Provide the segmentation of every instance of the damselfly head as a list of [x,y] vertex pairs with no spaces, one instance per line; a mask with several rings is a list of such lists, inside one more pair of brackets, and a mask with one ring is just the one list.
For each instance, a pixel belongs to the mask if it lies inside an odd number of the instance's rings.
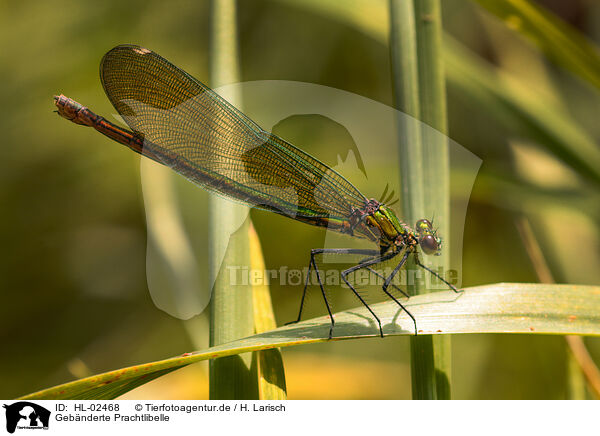
[[438,237],[436,232],[433,228],[432,224],[429,220],[425,219],[421,219],[417,221],[415,228],[417,233],[417,238],[422,249],[425,254],[430,255],[440,255],[441,253],[442,241],[440,237]]

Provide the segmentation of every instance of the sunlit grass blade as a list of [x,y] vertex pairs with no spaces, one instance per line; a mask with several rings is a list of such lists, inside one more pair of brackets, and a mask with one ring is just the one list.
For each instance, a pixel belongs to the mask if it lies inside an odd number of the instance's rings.
[[[527,284],[505,283],[468,288],[459,296],[451,292],[438,292],[411,297],[406,306],[419,320],[420,334],[499,333],[576,335],[600,336],[600,286]],[[323,316],[210,348],[206,350],[108,372],[50,388],[20,397],[24,399],[107,399],[114,398],[161,375],[195,362],[254,351],[328,341],[330,322],[328,317]],[[364,306],[336,314],[336,340],[366,338],[382,340],[375,324]],[[392,300],[371,306],[383,321],[386,335],[414,335],[411,321]]]
[[[287,398],[285,376],[282,356],[279,349],[256,351],[253,356],[253,365],[255,365],[258,382],[258,399],[264,399],[279,400]],[[276,328],[275,316],[273,310],[267,277],[258,277],[257,283],[252,283],[255,333],[259,334]],[[263,274],[266,270],[259,239],[254,227],[250,224],[249,233],[251,271],[256,271]]]

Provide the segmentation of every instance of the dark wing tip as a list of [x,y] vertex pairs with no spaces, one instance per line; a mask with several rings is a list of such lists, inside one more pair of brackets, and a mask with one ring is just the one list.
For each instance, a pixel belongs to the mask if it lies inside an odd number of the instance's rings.
[[103,73],[105,70],[105,66],[115,59],[120,57],[126,53],[130,54],[134,54],[142,56],[147,55],[153,53],[152,51],[146,48],[133,44],[123,44],[115,46],[111,49],[105,54],[101,60],[100,65],[100,74],[102,79]]
[[100,78],[101,82],[106,94],[113,105],[119,113],[126,109],[119,106],[120,101],[122,97],[121,93],[124,85],[122,82],[125,78],[132,81],[132,77],[139,73],[135,72],[140,66],[148,62],[140,58],[151,55],[158,57],[155,53],[148,49],[134,44],[122,44],[114,47],[107,52],[101,59],[99,68]]

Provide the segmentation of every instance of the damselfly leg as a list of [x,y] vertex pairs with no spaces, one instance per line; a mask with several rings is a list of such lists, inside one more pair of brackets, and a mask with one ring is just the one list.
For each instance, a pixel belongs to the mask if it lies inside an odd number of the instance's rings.
[[[383,289],[384,293],[399,305],[411,318],[415,326],[415,334],[416,332],[416,322],[413,316],[387,289],[390,284],[391,279],[387,278],[370,267],[391,259],[397,256],[399,252],[393,252],[381,255],[379,250],[367,249],[312,249],[311,253],[308,271],[301,300],[299,312],[297,319],[286,324],[292,324],[300,321],[304,305],[310,278],[311,270],[315,271],[319,285],[331,322],[329,337],[331,340],[333,329],[335,323],[322,281],[320,271],[315,258],[317,255],[330,254],[348,255],[349,254],[369,256],[358,264],[348,269],[341,272],[341,277],[345,283],[359,300],[369,311],[378,323],[380,334],[383,338],[383,332],[381,322],[379,318],[354,287],[347,279],[348,275],[361,269],[365,269],[379,277],[384,279],[387,284]],[[408,298],[408,295],[401,289],[395,285],[390,285],[396,289]],[[406,261],[405,255],[395,271],[401,267]]]

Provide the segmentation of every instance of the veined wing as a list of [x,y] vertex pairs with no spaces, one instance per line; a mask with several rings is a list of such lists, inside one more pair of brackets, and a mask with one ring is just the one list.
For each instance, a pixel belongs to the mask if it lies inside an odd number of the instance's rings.
[[366,199],[354,186],[331,168],[275,135],[267,133],[241,112],[209,88],[152,51],[134,45],[122,45],[114,48],[105,55],[100,66],[102,84],[109,99],[135,133],[144,137],[146,147],[166,165],[208,190],[249,205],[256,206],[314,224],[321,225],[346,223],[353,210],[364,207]]

